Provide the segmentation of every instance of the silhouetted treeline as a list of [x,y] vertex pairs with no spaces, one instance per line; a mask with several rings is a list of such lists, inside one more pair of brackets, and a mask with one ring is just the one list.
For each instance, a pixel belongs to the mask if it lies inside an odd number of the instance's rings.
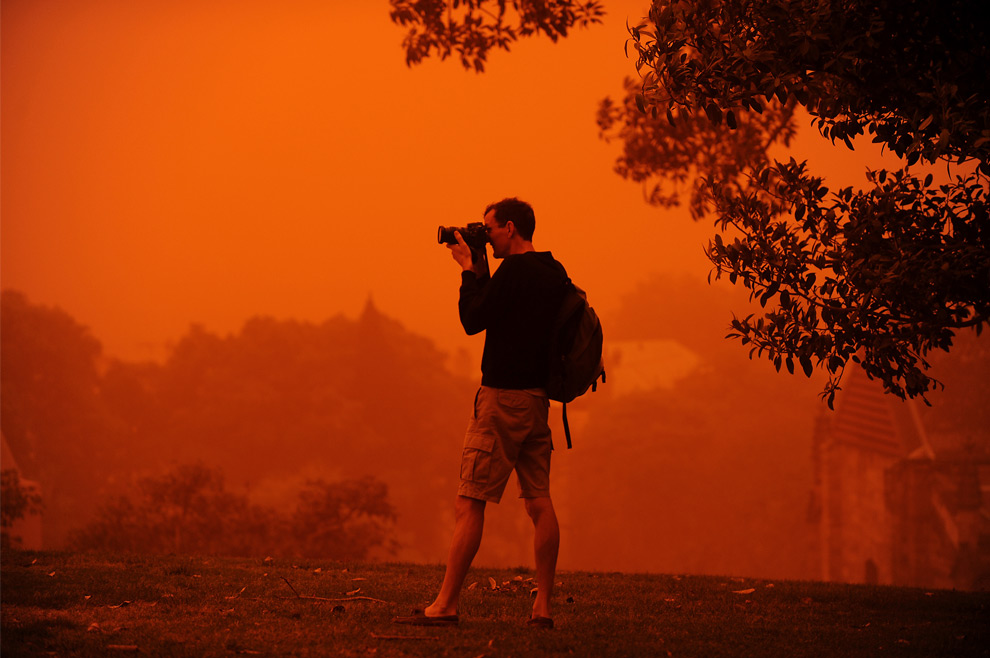
[[[395,519],[382,526],[399,559],[442,562],[449,540],[461,445],[477,380],[457,377],[444,368],[445,356],[430,340],[411,334],[369,305],[356,321],[339,316],[322,323],[253,318],[236,334],[221,336],[193,326],[162,363],[130,363],[106,358],[90,333],[62,311],[30,304],[20,293],[6,291],[2,298],[2,429],[26,478],[41,481],[48,546],[65,545],[69,532],[94,521],[112,535],[112,519],[140,505],[139,482],[165,478],[183,465],[197,463],[223,472],[223,495],[236,497],[243,520],[231,533],[256,528],[239,546],[273,546],[268,531],[280,527],[299,555],[328,551],[329,536],[343,537],[331,521],[284,530],[308,491],[309,519],[332,513],[309,483],[375,482],[386,488]],[[618,309],[605,316],[609,382],[570,406],[575,448],[555,451],[553,491],[562,525],[561,565],[572,568],[816,578],[815,528],[806,515],[812,483],[811,438],[816,416],[828,412],[819,398],[820,382],[774,372],[764,361],[750,362],[738,345],[724,339],[731,312],[747,313],[745,298],[692,279],[659,276],[634,288]],[[964,345],[935,372],[951,387],[925,416],[944,435],[985,436],[988,358],[986,344],[961,335]],[[622,388],[631,370],[609,347],[628,341],[672,340],[698,356],[697,368],[668,387]],[[531,525],[513,500],[518,493],[511,481],[501,506],[489,506],[479,564],[531,564]],[[555,433],[561,433],[557,406],[550,411]]]
[[320,324],[255,317],[234,335],[219,336],[195,326],[175,345],[165,363],[130,363],[104,358],[98,340],[61,310],[32,305],[20,292],[4,291],[2,314],[3,433],[27,476],[40,481],[45,502],[46,544],[62,546],[71,530],[92,519],[97,503],[122,492],[137,477],[158,475],[181,464],[198,463],[221,468],[231,489],[245,488],[257,503],[289,507],[307,480],[343,481],[370,475],[389,486],[399,520],[394,539],[409,549],[409,557],[441,551],[449,536],[443,515],[456,487],[458,453],[473,384],[446,371],[443,356],[430,341],[411,334],[369,304],[358,320],[337,317]]
[[392,555],[397,545],[391,534],[396,512],[388,499],[387,486],[371,477],[331,483],[320,480],[309,481],[298,494],[294,506],[277,508],[256,503],[245,494],[227,490],[221,469],[192,464],[178,467],[162,475],[141,478],[132,489],[102,505],[93,520],[72,534],[70,545],[77,549],[162,554],[209,554],[250,557],[257,555],[342,560],[366,560],[373,554]]

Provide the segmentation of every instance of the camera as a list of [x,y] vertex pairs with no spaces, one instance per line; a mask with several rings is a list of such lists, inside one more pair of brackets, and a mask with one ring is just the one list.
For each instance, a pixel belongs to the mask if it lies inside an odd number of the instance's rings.
[[462,238],[466,244],[474,250],[480,250],[484,252],[485,246],[489,241],[489,237],[487,228],[485,224],[481,222],[473,222],[464,227],[450,227],[440,226],[438,230],[438,244],[458,244],[455,235],[455,231],[460,232]]

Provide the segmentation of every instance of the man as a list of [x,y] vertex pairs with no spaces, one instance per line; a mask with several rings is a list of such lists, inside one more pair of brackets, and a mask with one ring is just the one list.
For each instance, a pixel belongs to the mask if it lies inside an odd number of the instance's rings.
[[563,296],[566,271],[548,252],[537,252],[532,243],[536,217],[528,203],[511,197],[490,205],[485,212],[484,221],[494,257],[503,261],[490,278],[484,253],[475,258],[458,231],[456,245],[449,245],[453,257],[462,270],[459,303],[460,321],[469,335],[487,331],[482,361],[482,380],[464,442],[460,484],[455,505],[455,527],[442,587],[433,603],[409,617],[396,617],[395,622],[418,625],[452,625],[458,623],[458,601],[466,574],[480,546],[486,502],[498,503],[512,472],[516,472],[525,507],[534,524],[537,593],[528,625],[552,629],[551,602],[559,544],[559,526],[550,496],[549,477],[552,442],[547,421],[549,402],[545,389],[548,374],[550,342],[555,316]]

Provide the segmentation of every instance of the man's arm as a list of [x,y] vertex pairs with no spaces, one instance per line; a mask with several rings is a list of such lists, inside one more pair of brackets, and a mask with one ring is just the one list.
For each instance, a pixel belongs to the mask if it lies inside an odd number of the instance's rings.
[[478,258],[474,258],[472,250],[464,241],[460,233],[455,231],[456,245],[448,245],[454,259],[462,269],[458,308],[461,322],[467,334],[472,335],[479,333],[487,328],[491,319],[493,305],[492,301],[497,295],[496,286],[492,286],[487,257],[487,250],[482,251]]

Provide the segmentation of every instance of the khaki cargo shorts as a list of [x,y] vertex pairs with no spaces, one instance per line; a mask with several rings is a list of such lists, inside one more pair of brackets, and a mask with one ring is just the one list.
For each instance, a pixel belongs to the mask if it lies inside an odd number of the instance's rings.
[[548,421],[549,402],[546,392],[541,389],[500,389],[482,386],[476,396],[474,414],[467,427],[461,464],[461,482],[457,493],[466,497],[499,503],[513,469],[517,474],[521,498],[537,498],[550,496],[549,478],[552,443]]

